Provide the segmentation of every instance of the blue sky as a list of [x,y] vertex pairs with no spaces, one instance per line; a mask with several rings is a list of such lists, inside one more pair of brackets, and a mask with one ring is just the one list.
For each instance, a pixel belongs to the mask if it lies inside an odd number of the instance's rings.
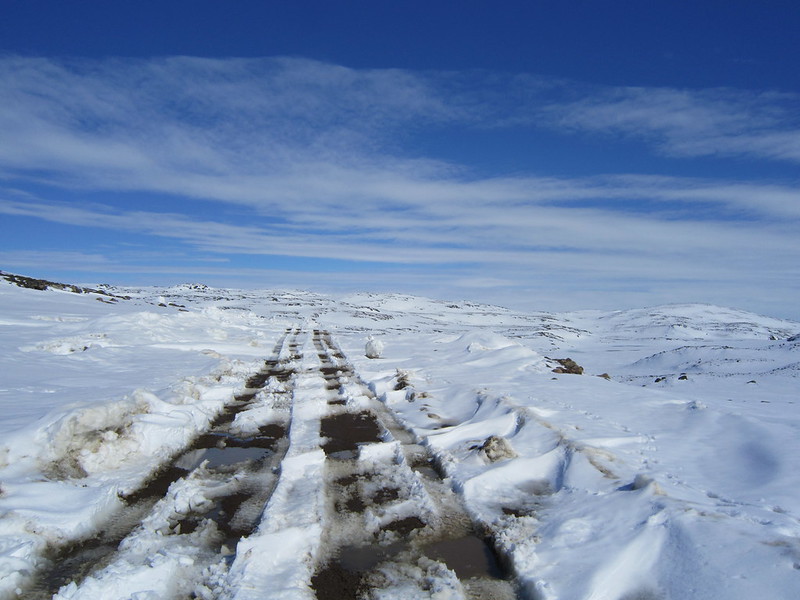
[[800,10],[790,3],[750,2],[203,2],[5,1],[0,9],[0,269],[56,279],[127,284],[199,282],[220,286],[392,291],[488,302],[528,309],[622,308],[674,302],[710,302],[800,319],[800,43]]

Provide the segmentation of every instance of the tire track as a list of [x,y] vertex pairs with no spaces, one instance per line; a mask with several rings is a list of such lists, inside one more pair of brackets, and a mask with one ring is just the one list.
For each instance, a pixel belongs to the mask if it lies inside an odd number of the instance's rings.
[[125,507],[92,538],[64,547],[52,549],[48,557],[52,567],[41,574],[25,597],[36,600],[43,598],[94,598],[110,586],[124,585],[124,580],[151,568],[176,569],[182,573],[181,589],[164,590],[164,597],[178,595],[212,599],[217,594],[214,590],[222,586],[238,540],[253,530],[275,486],[288,445],[288,434],[291,423],[293,384],[297,361],[301,359],[298,342],[300,329],[288,329],[276,343],[271,356],[259,371],[246,381],[244,390],[235,396],[211,422],[210,427],[170,463],[161,467],[140,489],[121,497]]
[[344,600],[385,596],[429,597],[435,594],[446,594],[454,598],[498,600],[516,598],[515,587],[482,527],[473,523],[426,449],[405,429],[358,375],[328,331],[316,330],[313,337],[329,396],[329,412],[319,423],[322,447],[326,455],[325,471],[328,518],[322,553],[311,583],[318,600]]
[[489,530],[472,520],[431,454],[397,419],[362,380],[327,330],[315,330],[311,337],[316,356],[304,357],[300,350],[305,334],[298,328],[286,330],[263,367],[213,420],[211,427],[171,463],[155,473],[144,487],[123,497],[126,507],[119,522],[76,546],[52,552],[52,568],[43,574],[27,599],[129,598],[141,590],[154,597],[247,600],[286,593],[291,597],[341,600],[392,597],[429,597],[441,594],[449,598],[504,600],[517,598],[516,586],[495,549]]

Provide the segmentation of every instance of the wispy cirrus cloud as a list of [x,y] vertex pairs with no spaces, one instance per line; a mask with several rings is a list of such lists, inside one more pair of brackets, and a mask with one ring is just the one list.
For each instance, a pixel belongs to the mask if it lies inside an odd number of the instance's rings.
[[15,58],[0,59],[0,119],[7,143],[0,145],[0,157],[5,167],[40,170],[44,163],[52,174],[68,176],[92,166],[96,174],[89,182],[134,183],[143,175],[194,174],[219,175],[273,172],[313,157],[320,162],[346,160],[353,151],[363,156],[389,141],[389,135],[401,125],[457,118],[457,109],[446,104],[422,78],[400,71],[362,71],[297,59],[199,59],[181,57],[150,61],[116,60],[97,62]]
[[[172,270],[220,275],[233,269],[249,273],[234,257],[278,256],[371,264],[373,279],[397,280],[379,270],[406,268],[403,282],[505,293],[534,288],[571,289],[582,285],[629,294],[632,285],[669,290],[733,289],[744,272],[764,288],[781,280],[786,295],[800,263],[797,228],[800,217],[800,188],[788,177],[783,182],[678,176],[629,174],[624,170],[581,177],[558,177],[532,173],[481,175],[474,165],[442,159],[420,142],[454,130],[489,131],[520,128],[533,138],[541,131],[643,138],[661,153],[684,156],[741,156],[795,162],[798,99],[792,95],[738,91],[600,87],[534,77],[483,73],[420,73],[398,70],[360,70],[300,59],[201,59],[181,57],[152,60],[59,61],[19,57],[0,58],[0,175],[7,183],[7,192],[0,195],[0,215],[169,241],[190,255],[231,260],[230,268],[200,265]],[[114,258],[112,250],[106,262],[86,261],[108,271],[133,272],[140,267]],[[351,283],[369,280],[368,275],[350,273],[339,279]],[[136,205],[135,196],[148,200],[148,210]],[[150,263],[154,270],[169,271],[170,266]]]
[[[27,204],[26,214],[40,219],[134,234],[145,240],[159,237],[177,242],[187,251],[177,257],[172,249],[163,249],[161,255],[144,259],[134,254],[133,259],[121,253],[44,251],[0,252],[2,264],[47,271],[54,269],[104,274],[92,278],[106,280],[109,273],[127,277],[148,272],[153,278],[197,278],[223,285],[250,287],[312,287],[326,291],[359,289],[406,290],[443,297],[464,297],[537,309],[555,309],[584,306],[611,308],[690,298],[738,306],[758,302],[762,309],[786,310],[786,294],[797,293],[800,276],[795,227],[775,226],[754,228],[745,223],[662,221],[647,215],[617,215],[604,210],[549,207],[509,214],[503,221],[492,218],[493,207],[473,211],[454,226],[425,224],[425,218],[403,220],[392,228],[366,220],[376,234],[365,237],[357,233],[317,235],[303,228],[275,229],[198,220],[186,215],[133,211],[113,213],[48,204]],[[260,268],[213,264],[204,253],[220,256],[268,256]],[[318,266],[271,268],[277,256],[326,260]],[[383,265],[375,268],[353,270],[330,265],[330,261]],[[15,209],[3,203],[0,212],[7,214]]]
[[394,174],[439,177],[461,173],[465,168],[415,151],[405,143],[421,133],[436,135],[446,128],[550,128],[561,131],[619,134],[649,140],[662,152],[685,156],[740,154],[779,160],[800,161],[800,99],[794,95],[727,90],[690,91],[661,88],[605,87],[540,78],[482,73],[417,73],[399,70],[358,70],[301,59],[205,59],[182,57],[154,60],[58,61],[8,56],[0,61],[0,168],[8,174],[33,176],[54,183],[93,187],[153,190],[216,200],[251,203],[267,200],[270,188],[289,196],[296,188],[296,178],[305,178],[309,188],[318,180],[308,174],[319,171],[322,185],[347,186],[356,170],[366,196],[376,193],[366,185],[389,187]]
[[[760,252],[780,253],[784,248],[795,254],[796,220],[776,219],[753,228],[751,221],[692,218],[690,210],[679,219],[664,219],[661,211],[638,213],[605,205],[595,207],[548,202],[548,196],[523,202],[506,199],[501,189],[492,195],[478,185],[483,202],[408,205],[408,210],[386,211],[379,206],[358,208],[345,214],[335,205],[319,204],[312,210],[300,205],[279,222],[254,219],[252,225],[196,218],[190,214],[116,209],[87,205],[11,200],[0,201],[0,214],[31,217],[61,224],[141,234],[175,240],[194,250],[219,254],[273,255],[393,264],[435,265],[442,269],[449,265],[470,263],[486,269],[525,265],[539,268],[549,261],[563,266],[596,264],[596,270],[619,270],[623,262],[667,274],[666,261],[723,271],[742,268],[757,246]],[[594,193],[603,198],[624,194],[628,200],[648,198],[657,204],[664,201],[656,195],[665,188],[680,187],[680,182],[662,183],[662,187],[652,185],[647,197],[644,184],[637,188],[598,186]],[[459,182],[451,193],[454,198],[469,186]],[[588,186],[577,186],[573,194],[588,197]],[[721,196],[732,185],[725,182],[717,193]],[[714,190],[704,188],[701,195],[714,197]],[[567,193],[567,180],[555,198]],[[741,195],[755,193],[751,185]],[[762,197],[767,197],[772,189],[761,190]],[[685,189],[677,196],[684,200],[687,193]]]
[[800,95],[771,92],[752,92],[728,89],[686,90],[663,88],[622,87],[597,87],[576,100],[552,104],[543,110],[550,119],[552,126],[576,131],[616,134],[652,142],[663,153],[678,156],[748,156],[762,159],[800,162]]

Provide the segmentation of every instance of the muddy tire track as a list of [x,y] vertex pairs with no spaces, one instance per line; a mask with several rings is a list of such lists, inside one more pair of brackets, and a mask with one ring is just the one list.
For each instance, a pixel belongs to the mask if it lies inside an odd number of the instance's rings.
[[92,538],[49,550],[47,558],[52,566],[41,573],[24,597],[34,599],[56,597],[96,597],[119,572],[131,572],[152,567],[157,561],[168,562],[167,554],[185,567],[182,589],[169,591],[183,597],[213,597],[232,559],[238,540],[254,529],[278,479],[281,462],[288,446],[288,434],[291,423],[293,383],[297,363],[302,357],[299,351],[300,328],[286,330],[259,371],[247,379],[244,390],[236,395],[211,422],[209,428],[171,461],[157,469],[141,488],[120,497],[125,508],[108,521]]
[[[183,598],[251,600],[281,593],[276,586],[320,600],[378,599],[384,597],[432,597],[443,593],[449,598],[504,600],[518,598],[517,585],[505,566],[508,562],[495,551],[491,531],[472,519],[432,456],[363,381],[327,331],[317,329],[311,336],[314,352],[305,358],[300,350],[308,335],[297,328],[287,331],[276,344],[271,357],[188,448],[152,476],[146,485],[122,498],[126,507],[118,519],[90,540],[51,552],[52,569],[42,574],[28,598],[125,598],[142,589],[161,598]],[[293,575],[283,580],[264,565],[278,565],[278,571]]]
[[328,331],[315,330],[313,339],[328,392],[329,412],[320,422],[321,445],[326,455],[325,471],[328,520],[322,553],[311,583],[318,600],[339,600],[380,598],[387,594],[426,598],[440,593],[457,598],[497,600],[517,598],[515,585],[489,538],[489,532],[472,521],[427,450],[399,422],[358,375]]

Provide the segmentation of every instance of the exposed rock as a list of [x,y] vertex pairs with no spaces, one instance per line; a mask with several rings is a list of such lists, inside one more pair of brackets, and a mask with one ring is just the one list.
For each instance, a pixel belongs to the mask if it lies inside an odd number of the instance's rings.
[[78,294],[92,293],[111,298],[129,300],[130,296],[120,296],[98,289],[82,287],[70,284],[66,284],[40,279],[33,278],[0,271],[0,276],[9,282],[19,287],[43,291],[50,289],[55,289]]
[[399,369],[396,369],[396,383],[393,389],[396,391],[402,390],[411,387],[410,377],[410,373],[407,371]]
[[575,374],[580,375],[584,373],[584,368],[578,364],[570,358],[563,359],[553,359],[558,363],[563,366],[553,369],[553,373],[568,374]]
[[517,455],[507,440],[500,436],[492,435],[484,441],[480,448],[490,462],[496,462],[504,459],[517,457]]

